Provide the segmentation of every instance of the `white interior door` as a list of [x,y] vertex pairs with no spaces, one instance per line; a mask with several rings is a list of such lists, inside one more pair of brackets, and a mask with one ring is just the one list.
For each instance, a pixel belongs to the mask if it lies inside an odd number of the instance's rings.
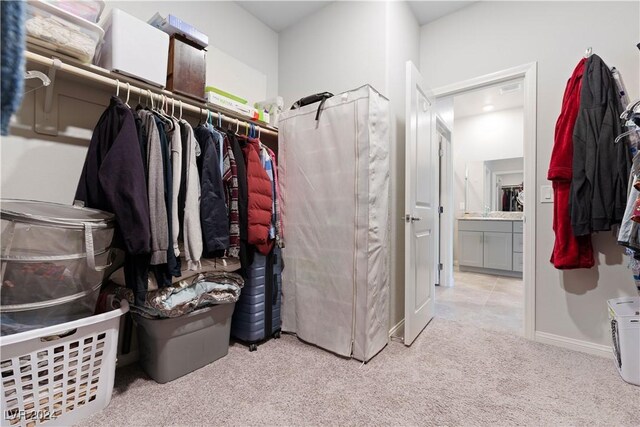
[[407,85],[406,100],[405,219],[405,324],[404,343],[409,346],[434,316],[434,298],[438,259],[439,233],[438,214],[439,182],[439,149],[435,131],[434,106],[433,98],[424,84],[420,73],[412,62],[408,61],[406,67]]

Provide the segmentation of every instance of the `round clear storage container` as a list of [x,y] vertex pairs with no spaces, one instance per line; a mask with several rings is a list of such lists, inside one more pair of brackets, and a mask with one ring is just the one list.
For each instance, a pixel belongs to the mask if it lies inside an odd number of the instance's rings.
[[21,200],[2,200],[0,210],[1,246],[0,250],[1,272],[0,311],[2,318],[2,335],[48,326],[92,315],[97,301],[105,269],[109,266],[111,244],[114,232],[114,218],[112,214],[97,210],[45,202]]
[[32,43],[72,57],[86,63],[92,63],[97,48],[104,38],[104,30],[99,26],[42,0],[27,0],[27,14],[25,23],[27,40]]

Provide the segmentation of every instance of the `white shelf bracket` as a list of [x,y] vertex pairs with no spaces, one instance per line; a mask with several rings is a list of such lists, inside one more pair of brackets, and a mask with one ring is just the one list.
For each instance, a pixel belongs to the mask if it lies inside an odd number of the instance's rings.
[[62,67],[62,63],[59,59],[54,57],[48,71],[48,77],[51,83],[45,87],[45,91],[36,91],[36,101],[35,124],[34,129],[36,133],[45,135],[58,136],[58,106],[53,104],[55,99],[57,105],[57,98],[54,93],[55,87],[56,71]]
[[44,106],[44,112],[48,114],[51,112],[53,101],[53,90],[55,82],[56,71],[62,67],[62,62],[57,58],[52,58],[53,62],[49,69],[48,75],[50,82],[46,89],[45,101]]

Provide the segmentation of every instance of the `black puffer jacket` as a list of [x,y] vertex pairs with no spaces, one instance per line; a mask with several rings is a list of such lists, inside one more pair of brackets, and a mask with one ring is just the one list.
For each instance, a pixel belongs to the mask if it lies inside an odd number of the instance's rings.
[[229,226],[223,186],[220,168],[219,159],[211,131],[204,126],[199,126],[193,131],[201,149],[201,154],[197,160],[201,186],[200,210],[201,224],[203,235],[203,256],[215,256],[215,252],[227,249],[229,245]]
[[611,71],[599,56],[593,54],[588,60],[585,68],[580,97],[580,107],[573,135],[573,173],[570,203],[571,223],[575,236],[587,235],[593,232],[610,230],[613,225],[621,223],[626,206],[627,188],[631,164],[631,154],[626,144],[622,143],[615,144],[614,139],[623,131],[619,117],[623,109]]

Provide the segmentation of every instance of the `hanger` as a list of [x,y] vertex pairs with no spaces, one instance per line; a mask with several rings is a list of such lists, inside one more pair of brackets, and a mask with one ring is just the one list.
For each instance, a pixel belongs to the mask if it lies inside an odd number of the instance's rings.
[[640,128],[636,127],[634,122],[630,122],[633,123],[634,123],[634,129],[629,129],[628,131],[624,132],[617,136],[613,143],[616,144],[625,137],[630,135],[634,133],[636,133],[640,134]]
[[119,97],[120,83],[119,79],[116,79],[117,86],[116,89],[116,97]]
[[593,53],[593,51],[592,47],[588,47],[585,51],[584,58],[589,58]]
[[258,139],[260,139],[261,129],[261,128],[259,125],[257,128],[257,135]]
[[223,121],[222,117],[223,117],[222,113],[218,112],[218,128],[221,129],[222,129],[222,121]]
[[129,106],[130,92],[130,84],[131,83],[127,82],[127,95],[126,99],[125,104],[128,108],[132,108]]
[[640,112],[640,99],[637,100],[629,104],[625,110],[620,116],[621,119],[626,120],[630,118],[628,117],[632,114]]
[[153,96],[152,92],[148,89],[147,90],[148,96],[148,100],[150,100],[152,110],[155,109],[155,105],[154,103]]
[[235,132],[237,136],[239,133],[239,119],[236,119],[236,130]]
[[179,101],[180,107],[180,113],[179,120],[182,120],[182,100]]
[[173,118],[177,118],[175,116],[175,100],[176,99],[172,98],[172,108],[171,115]]

